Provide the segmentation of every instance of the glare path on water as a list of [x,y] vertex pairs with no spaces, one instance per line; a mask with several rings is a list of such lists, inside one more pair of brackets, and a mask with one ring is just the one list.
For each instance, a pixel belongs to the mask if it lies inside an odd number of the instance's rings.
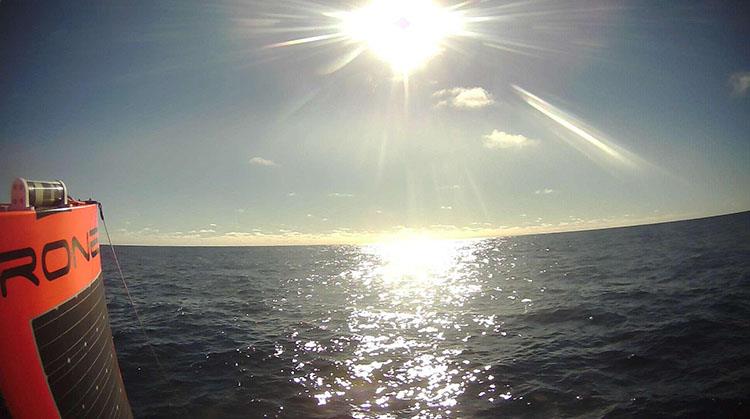
[[[505,339],[508,333],[502,320],[504,306],[506,314],[525,312],[533,305],[532,299],[514,290],[488,286],[494,282],[482,267],[489,262],[512,269],[516,261],[503,255],[494,248],[485,249],[480,241],[438,241],[417,239],[386,243],[356,248],[351,256],[358,260],[357,267],[328,278],[314,276],[296,279],[298,295],[287,298],[280,307],[319,310],[320,319],[310,318],[289,336],[292,347],[277,344],[277,353],[293,352],[290,380],[304,387],[304,392],[314,399],[322,412],[340,413],[343,409],[355,417],[397,417],[405,415],[429,418],[461,413],[461,400],[470,385],[473,389],[472,397],[488,405],[512,398],[511,389],[500,385],[492,374],[493,357],[471,356],[484,339]],[[309,339],[320,332],[324,338]]]
[[[497,248],[484,249],[481,241],[465,242],[410,240],[357,248],[332,260],[347,260],[336,277],[325,274],[293,279],[296,294],[279,302],[279,310],[304,312],[306,317],[284,342],[277,343],[278,358],[292,356],[289,376],[318,406],[320,414],[334,416],[345,412],[355,417],[441,417],[462,415],[462,401],[491,405],[522,397],[493,373],[504,354],[484,354],[482,342],[522,337],[505,328],[504,317],[527,311],[544,288],[531,283],[525,288],[513,285],[518,278],[509,278],[508,290],[497,286],[499,278],[487,277],[486,265],[514,267],[515,261]],[[355,64],[391,67],[393,86],[403,85],[404,111],[409,109],[410,80],[444,53],[462,56],[477,47],[505,59],[531,60],[532,65],[540,65],[541,60],[580,59],[581,45],[596,45],[585,36],[585,29],[606,22],[595,18],[608,8],[580,1],[522,1],[493,6],[488,2],[470,1],[448,5],[426,0],[375,0],[351,9],[339,10],[309,2],[292,2],[285,13],[272,13],[251,23],[253,33],[271,35],[262,50],[273,57],[286,50],[299,55],[335,52],[336,58],[318,71],[318,76],[329,77]],[[639,158],[611,141],[580,119],[508,80],[517,102],[539,118],[554,121],[549,129],[596,163],[630,169],[639,167]],[[336,267],[326,266],[322,273]]]

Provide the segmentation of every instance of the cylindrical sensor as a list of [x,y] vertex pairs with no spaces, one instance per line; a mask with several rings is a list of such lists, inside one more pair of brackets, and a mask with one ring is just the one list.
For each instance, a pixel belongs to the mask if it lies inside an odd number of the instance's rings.
[[35,181],[18,178],[13,182],[11,194],[11,210],[20,210],[34,208],[59,208],[67,205],[68,201],[67,189],[65,185],[61,180],[49,181]]

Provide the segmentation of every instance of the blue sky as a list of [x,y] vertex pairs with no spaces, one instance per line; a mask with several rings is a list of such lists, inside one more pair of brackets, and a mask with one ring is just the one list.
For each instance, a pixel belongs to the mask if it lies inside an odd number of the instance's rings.
[[[153,244],[266,244],[359,242],[416,234],[455,238],[592,228],[704,216],[750,209],[750,9],[745,1],[599,1],[531,2],[475,1],[458,8],[466,33],[446,35],[435,54],[404,77],[363,42],[345,38],[277,46],[285,42],[329,34],[342,22],[336,14],[366,7],[368,2],[249,1],[158,1],[52,2],[4,0],[0,8],[0,181],[9,186],[14,177],[65,180],[74,196],[103,201],[115,242]],[[459,2],[441,2],[440,11]],[[359,47],[362,53],[342,66]]]

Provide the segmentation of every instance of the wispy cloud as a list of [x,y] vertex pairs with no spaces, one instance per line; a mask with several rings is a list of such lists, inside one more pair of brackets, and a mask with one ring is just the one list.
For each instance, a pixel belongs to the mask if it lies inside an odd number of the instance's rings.
[[747,95],[748,91],[750,91],[750,72],[738,72],[731,75],[729,81],[734,96],[743,97]]
[[194,230],[188,231],[162,232],[148,227],[134,231],[121,228],[114,231],[114,241],[119,244],[180,245],[257,245],[324,244],[349,244],[380,243],[400,238],[406,238],[418,236],[437,238],[459,239],[571,231],[641,224],[673,220],[678,216],[674,214],[654,215],[639,217],[625,215],[594,219],[585,219],[573,216],[555,220],[547,220],[540,217],[522,216],[523,224],[515,226],[499,225],[483,222],[475,222],[465,226],[435,224],[421,228],[412,228],[404,226],[395,226],[389,229],[378,231],[366,229],[362,230],[340,227],[325,230],[315,233],[301,231],[291,226],[280,228],[262,229],[258,228],[220,233],[215,232],[211,229]]
[[275,162],[271,160],[256,156],[257,157],[252,157],[248,162],[252,165],[268,167],[277,167],[280,165]]
[[340,198],[351,198],[355,196],[354,194],[344,193],[334,192],[328,194],[329,197]]
[[491,149],[499,149],[522,148],[534,145],[539,141],[537,141],[526,137],[522,135],[517,135],[509,134],[503,131],[493,130],[493,132],[484,136],[484,147]]
[[449,107],[469,109],[476,109],[486,107],[495,103],[495,101],[490,93],[481,87],[466,88],[456,87],[457,88],[439,90],[434,93],[433,97],[439,100],[435,106],[438,107]]
[[557,192],[553,189],[549,188],[545,188],[545,189],[536,190],[535,193],[537,195],[547,195],[552,194]]

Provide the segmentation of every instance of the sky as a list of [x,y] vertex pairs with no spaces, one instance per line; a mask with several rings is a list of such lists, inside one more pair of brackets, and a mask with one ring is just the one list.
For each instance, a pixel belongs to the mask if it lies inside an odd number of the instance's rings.
[[67,1],[1,0],[0,5],[0,185],[0,201],[7,202],[12,179],[64,179],[72,196],[101,200],[115,244],[238,245],[356,243],[417,236],[463,238],[588,229],[708,216],[750,210],[750,4],[740,1],[402,1],[192,1]]

